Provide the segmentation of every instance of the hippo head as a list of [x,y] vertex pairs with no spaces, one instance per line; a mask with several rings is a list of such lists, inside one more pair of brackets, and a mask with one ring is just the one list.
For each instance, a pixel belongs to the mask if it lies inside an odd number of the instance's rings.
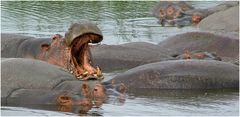
[[172,4],[171,4],[166,7],[160,8],[159,13],[160,19],[172,20],[176,18],[182,17],[182,12],[180,8],[179,7]]
[[76,92],[72,93],[70,92],[64,95],[59,95],[56,99],[56,101],[58,108],[59,111],[67,112],[71,112],[75,110],[76,110],[81,114],[86,114],[90,109],[94,107],[97,108],[101,107],[103,103],[106,99],[105,87],[99,83],[83,83],[78,90],[80,92]]
[[68,68],[78,79],[87,78],[86,76],[92,75],[91,76],[91,78],[96,77],[101,77],[100,69],[98,66],[96,69],[91,66],[91,61],[90,56],[91,58],[90,52],[89,43],[97,43],[101,42],[103,38],[102,33],[98,27],[94,24],[90,22],[86,21],[85,22],[77,23],[72,24],[68,30],[65,34],[65,42],[68,47],[69,47],[70,51],[70,59]]
[[187,60],[192,59],[208,60],[214,60],[221,61],[222,59],[215,53],[200,51],[193,51],[185,50],[183,54],[172,56],[175,57],[177,59],[189,59]]
[[184,24],[181,22],[186,22],[184,21],[189,19],[186,18],[186,14],[184,12],[188,10],[193,9],[193,7],[192,7],[185,2],[183,1],[177,2],[161,1],[157,12],[159,12],[158,16],[159,18],[159,22],[157,23],[159,23],[163,26],[168,26],[166,25],[172,26],[176,26]]
[[88,21],[81,21],[83,22],[73,23],[65,34],[65,41],[67,45],[68,46],[69,46],[73,45],[74,41],[78,41],[79,39],[84,40],[79,37],[81,37],[85,35],[92,36],[92,38],[90,38],[87,40],[85,41],[88,41],[92,43],[98,43],[102,41],[103,39],[102,33],[100,29],[94,24]]
[[98,43],[102,41],[103,39],[102,33],[98,27],[94,24],[88,21],[82,21],[84,22],[73,23],[65,34],[65,38],[63,40],[61,36],[62,35],[57,34],[53,36],[51,44],[42,44],[42,52],[39,56],[38,58],[40,59],[48,62],[65,68],[69,70],[69,72],[73,74],[76,78],[80,80],[95,79],[100,79],[104,78],[99,67],[97,66],[96,68],[92,67],[91,62],[90,46],[89,43]]

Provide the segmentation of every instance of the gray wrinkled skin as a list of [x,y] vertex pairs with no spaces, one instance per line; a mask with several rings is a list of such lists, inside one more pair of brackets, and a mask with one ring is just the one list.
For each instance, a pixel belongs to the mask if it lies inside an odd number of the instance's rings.
[[92,48],[91,49],[93,63],[100,66],[104,73],[105,72],[109,72],[117,70],[124,70],[132,68],[141,65],[149,63],[162,61],[164,60],[171,59],[173,58],[167,55],[167,51],[164,50],[166,49],[160,49],[157,45],[144,42],[132,42],[134,43],[129,43],[117,45],[99,45]]
[[136,67],[125,72],[111,79],[118,83],[123,83],[127,86],[129,91],[139,89],[150,89],[148,90],[155,89],[206,89],[229,88],[239,88],[239,80],[238,76],[239,70],[238,66],[229,63],[212,60],[173,60],[169,61],[166,61],[148,64]]

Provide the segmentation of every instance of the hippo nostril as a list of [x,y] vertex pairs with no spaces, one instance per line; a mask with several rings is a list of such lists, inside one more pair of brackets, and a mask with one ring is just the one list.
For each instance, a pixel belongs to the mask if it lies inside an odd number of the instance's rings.
[[97,91],[96,87],[94,90],[95,91]]
[[71,105],[72,104],[72,100],[71,97],[66,96],[62,96],[62,95],[57,98],[57,103],[60,105]]

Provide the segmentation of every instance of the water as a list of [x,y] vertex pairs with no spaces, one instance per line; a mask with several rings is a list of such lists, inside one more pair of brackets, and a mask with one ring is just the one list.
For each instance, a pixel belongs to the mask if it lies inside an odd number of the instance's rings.
[[[20,1],[18,2],[14,1],[1,1],[1,32],[8,33],[17,33],[37,37],[51,37],[54,33],[64,34],[71,23],[79,20],[88,19],[96,23],[102,31],[104,36],[103,44],[120,44],[130,42],[143,41],[153,43],[158,43],[170,36],[180,33],[199,30],[195,27],[190,27],[192,26],[182,28],[170,27],[162,27],[157,23],[157,19],[150,15],[151,9],[159,2],[153,1],[144,1],[138,2],[134,1],[114,2],[99,2],[67,2],[51,1],[53,2],[39,1],[32,1],[28,2]],[[158,91],[142,91],[129,92],[126,100],[120,103],[113,97],[108,100],[102,107],[98,109],[94,108],[89,111],[89,115],[138,115],[149,115],[147,116],[156,115],[203,115],[230,115],[239,116],[239,93],[235,90],[210,90],[174,91],[168,91],[164,90]],[[220,3],[215,1],[199,1],[197,2],[190,2],[194,7],[203,8],[214,6]],[[118,73],[111,73],[105,74],[106,80],[111,78]],[[8,110],[1,109],[3,115],[8,115]],[[49,107],[39,108],[41,109],[57,111]],[[11,114],[19,115],[17,110]],[[30,111],[24,110],[21,115]],[[78,114],[76,110],[72,113]],[[47,112],[49,116],[52,112]],[[37,110],[32,112],[38,112]]]
[[[68,28],[71,23],[80,20],[87,19],[97,23],[99,27],[102,31],[104,36],[103,44],[119,44],[128,42],[143,41],[153,43],[157,43],[163,40],[167,37],[180,33],[189,31],[198,30],[194,27],[177,28],[175,27],[162,27],[157,23],[157,19],[151,16],[151,9],[159,2],[153,1],[147,1],[138,2],[134,1],[114,2],[95,2],[57,2],[35,1],[27,2],[21,1],[17,2],[3,1],[1,3],[1,31],[7,33],[18,33],[31,36],[38,37],[51,37],[53,34],[58,33],[64,35]],[[198,8],[204,8],[216,5],[219,2],[191,2],[192,5]]]

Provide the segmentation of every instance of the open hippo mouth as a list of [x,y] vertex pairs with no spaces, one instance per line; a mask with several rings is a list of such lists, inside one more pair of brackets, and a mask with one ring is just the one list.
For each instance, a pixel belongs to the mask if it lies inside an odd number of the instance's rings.
[[91,23],[92,22],[82,22],[80,23],[76,23],[72,24],[68,30],[65,35],[65,41],[67,46],[70,47],[70,53],[69,51],[70,57],[70,65],[68,65],[68,69],[71,73],[75,75],[75,77],[81,80],[94,79],[101,79],[104,77],[103,76],[99,67],[97,66],[95,69],[91,64],[91,56],[89,43],[98,43],[102,41],[103,37],[101,32],[96,25]]
[[90,42],[91,44],[94,40],[99,38],[99,36],[98,35],[90,34],[86,34],[84,35],[79,37],[73,40],[73,41],[70,47],[71,47],[70,52],[71,54],[70,58],[70,62],[74,67],[73,73],[76,77],[76,78],[85,80],[88,79],[92,78],[93,79],[98,79],[103,77],[100,68],[97,66],[95,69],[91,64],[91,56],[89,44]]

